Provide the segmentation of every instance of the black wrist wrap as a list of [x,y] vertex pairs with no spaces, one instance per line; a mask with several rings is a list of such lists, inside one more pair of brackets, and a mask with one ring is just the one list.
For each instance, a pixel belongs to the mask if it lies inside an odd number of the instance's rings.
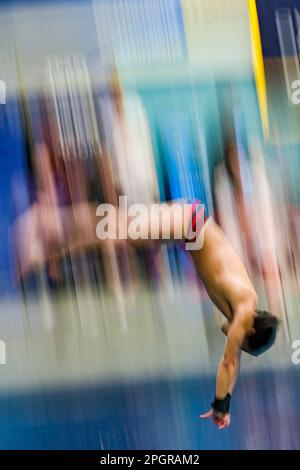
[[230,407],[230,403],[231,395],[228,393],[223,399],[219,399],[215,397],[215,398],[211,405],[214,410],[218,412],[225,413],[225,414],[229,412]]

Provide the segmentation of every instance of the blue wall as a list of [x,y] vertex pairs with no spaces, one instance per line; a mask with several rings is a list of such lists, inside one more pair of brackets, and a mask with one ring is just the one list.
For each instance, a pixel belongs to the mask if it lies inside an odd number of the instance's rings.
[[[233,449],[256,448],[264,449],[281,448],[300,448],[300,408],[297,393],[300,386],[300,377],[295,367],[290,371],[261,373],[240,378],[232,403],[232,426],[221,433],[211,422],[204,422],[199,419],[199,414],[207,410],[214,393],[214,377],[192,378],[181,380],[95,386],[78,389],[44,391],[20,395],[12,394],[0,398],[0,445],[2,449],[132,449]],[[280,405],[275,398],[280,396]]]

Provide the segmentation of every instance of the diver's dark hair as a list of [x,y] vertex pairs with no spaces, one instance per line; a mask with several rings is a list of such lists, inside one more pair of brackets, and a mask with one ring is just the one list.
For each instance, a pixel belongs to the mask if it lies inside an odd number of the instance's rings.
[[268,350],[273,344],[276,337],[276,333],[279,322],[277,317],[266,311],[256,311],[257,315],[255,318],[253,326],[256,332],[250,335],[249,335],[245,342],[245,346],[243,349],[250,354],[254,356],[257,356]]

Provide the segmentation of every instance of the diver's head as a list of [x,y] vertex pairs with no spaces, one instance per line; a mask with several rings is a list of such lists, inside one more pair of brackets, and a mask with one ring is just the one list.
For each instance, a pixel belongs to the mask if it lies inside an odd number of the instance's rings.
[[249,354],[253,356],[258,356],[263,353],[267,351],[274,343],[276,336],[277,329],[279,321],[278,321],[277,317],[266,311],[257,310],[253,325],[253,330],[254,332],[246,336],[243,343],[241,349]]

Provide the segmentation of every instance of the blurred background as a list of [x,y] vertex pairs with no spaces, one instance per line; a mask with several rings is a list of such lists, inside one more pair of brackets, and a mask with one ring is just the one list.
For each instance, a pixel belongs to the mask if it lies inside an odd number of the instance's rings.
[[[299,180],[300,107],[290,101],[290,83],[299,78],[300,13],[294,0],[251,1],[239,0],[126,0],[6,1],[0,3],[0,78],[1,82],[0,117],[0,338],[6,344],[6,364],[0,365],[0,449],[243,449],[298,448],[300,439],[299,370],[292,360],[292,342],[300,338],[299,296],[300,280],[300,197]],[[220,316],[201,284],[187,255],[175,245],[150,246],[142,249],[110,246],[104,249],[88,249],[50,261],[44,261],[41,243],[47,236],[62,240],[68,228],[58,209],[85,202],[118,204],[119,195],[127,195],[129,201],[148,203],[188,197],[198,198],[206,204],[208,214],[214,216],[245,263],[260,298],[259,308],[269,309],[282,319],[276,345],[259,359],[243,356],[241,373],[232,402],[232,426],[222,434],[209,422],[201,422],[197,416],[208,409],[214,394],[216,368],[225,343],[220,328]],[[37,208],[43,203],[55,210],[41,215]]]

